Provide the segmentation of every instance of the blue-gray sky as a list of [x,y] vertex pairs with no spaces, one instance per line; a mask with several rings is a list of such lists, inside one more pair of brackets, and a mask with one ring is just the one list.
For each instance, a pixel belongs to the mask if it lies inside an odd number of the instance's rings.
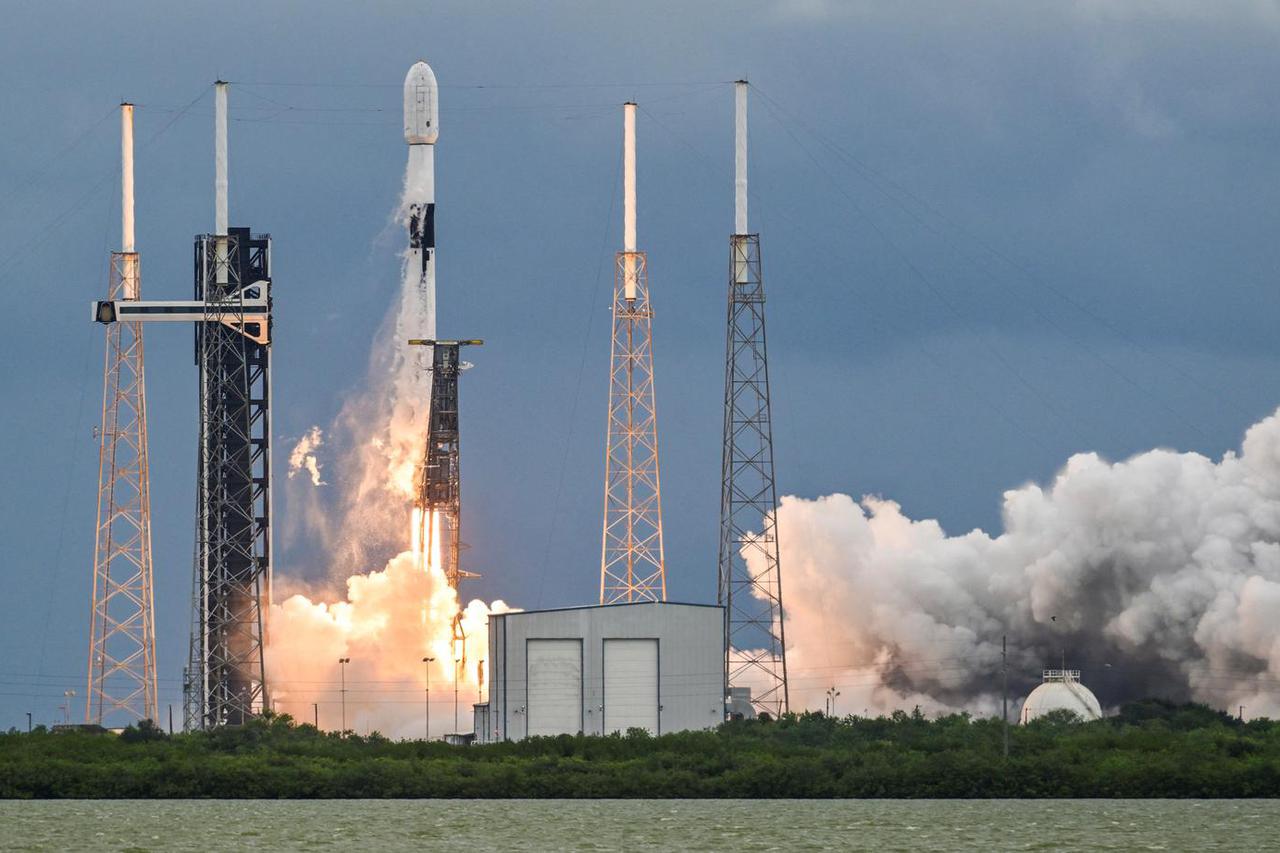
[[[1276,405],[1275,272],[1280,256],[1280,8],[1274,2],[1060,2],[350,3],[90,4],[52,1],[10,10],[1,33],[0,284],[12,310],[0,347],[0,726],[53,719],[64,689],[84,690],[103,339],[86,306],[105,289],[108,251],[118,245],[117,101],[138,103],[138,237],[146,295],[181,297],[190,292],[190,236],[212,228],[211,80],[233,80],[231,221],[273,234],[277,316],[275,435],[282,450],[312,424],[327,424],[363,375],[370,344],[398,286],[400,235],[389,219],[401,184],[400,80],[413,60],[427,58],[442,84],[437,171],[440,332],[487,338],[464,387],[466,525],[478,595],[528,607],[589,602],[597,592],[611,257],[620,240],[615,193],[622,100],[640,101],[640,246],[650,254],[670,597],[706,601],[714,596],[727,237],[732,225],[730,80],[752,79],[752,223],[763,235],[780,490],[800,495],[880,493],[954,531],[998,527],[1001,490],[1050,476],[1074,450],[1096,450],[1113,459],[1156,445],[1219,455]],[[177,703],[190,593],[195,399],[189,330],[149,330],[147,352],[161,704]],[[306,574],[312,554],[284,536],[277,572]]]

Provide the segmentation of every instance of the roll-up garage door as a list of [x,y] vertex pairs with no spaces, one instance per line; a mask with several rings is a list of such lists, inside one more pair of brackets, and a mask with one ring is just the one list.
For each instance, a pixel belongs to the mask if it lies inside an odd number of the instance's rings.
[[528,736],[568,734],[575,734],[582,731],[582,644],[580,639],[529,639],[527,646],[527,732]]
[[658,641],[654,639],[605,639],[604,644],[604,716],[606,733],[618,731],[624,733],[631,728],[643,728],[654,734],[659,733],[658,658]]

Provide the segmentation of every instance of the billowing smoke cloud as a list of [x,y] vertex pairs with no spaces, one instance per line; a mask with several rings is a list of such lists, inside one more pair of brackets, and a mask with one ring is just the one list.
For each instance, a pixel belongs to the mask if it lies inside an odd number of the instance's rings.
[[323,444],[323,432],[318,426],[314,426],[301,437],[291,452],[289,460],[289,478],[292,479],[297,474],[304,471],[308,473],[311,483],[315,486],[327,485],[322,478],[317,452]]
[[[491,608],[476,600],[462,612],[462,642],[454,639],[453,620],[459,609],[457,596],[438,568],[424,572],[413,554],[407,551],[393,558],[383,570],[348,578],[345,599],[325,604],[297,594],[272,607],[268,677],[276,710],[310,722],[318,711],[322,728],[337,729],[342,725],[344,675],[339,658],[351,659],[345,670],[345,711],[347,728],[360,732],[379,731],[389,737],[423,737],[429,665],[430,669],[432,735],[471,730],[471,706],[481,691],[480,671],[487,668],[487,617]],[[459,728],[454,729],[454,673],[459,681]],[[509,608],[497,600],[491,610],[502,613]]]
[[1082,668],[1084,680],[1107,705],[1147,696],[1195,700],[1233,711],[1242,704],[1249,715],[1280,715],[1280,411],[1248,429],[1241,451],[1214,461],[1198,454],[1153,450],[1115,464],[1088,453],[1072,457],[1047,490],[1032,484],[1004,493],[1003,534],[993,537],[980,530],[951,537],[933,520],[911,520],[893,501],[833,495],[813,500],[785,497],[778,512],[793,707],[822,708],[827,687],[837,686],[841,713],[873,712],[920,705],[926,711],[964,709],[991,714],[999,709],[1002,634],[1009,637],[1011,686],[1019,697],[1046,667]]

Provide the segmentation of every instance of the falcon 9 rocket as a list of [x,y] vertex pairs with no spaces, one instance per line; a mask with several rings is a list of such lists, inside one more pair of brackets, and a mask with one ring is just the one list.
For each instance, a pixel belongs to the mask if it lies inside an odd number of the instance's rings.
[[419,61],[410,68],[404,82],[404,137],[410,150],[403,207],[407,215],[409,250],[407,274],[417,276],[417,298],[429,328],[419,326],[414,331],[415,336],[435,338],[435,215],[434,192],[434,145],[438,138],[438,87],[434,73],[426,62]]

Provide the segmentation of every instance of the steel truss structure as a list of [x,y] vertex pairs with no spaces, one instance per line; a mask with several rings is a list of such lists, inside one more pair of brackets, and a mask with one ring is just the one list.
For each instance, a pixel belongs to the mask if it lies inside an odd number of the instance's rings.
[[727,687],[750,687],[755,710],[776,716],[789,710],[781,583],[776,523],[776,499],[765,327],[765,301],[758,234],[736,234],[731,237],[722,465],[722,489],[718,567],[718,602],[726,608],[725,638]]
[[647,281],[647,264],[644,252],[624,251],[616,255],[605,479],[600,592],[600,604],[666,599],[656,414],[652,352],[652,312]]
[[[443,559],[442,568],[451,587],[457,590],[460,579],[477,576],[461,569],[460,554],[464,546],[461,540],[459,394],[459,377],[465,367],[460,358],[460,347],[483,344],[481,340],[453,341],[413,339],[408,342],[412,345],[430,346],[432,350],[432,377],[428,437],[423,463],[420,470],[416,504],[420,528],[418,537],[425,562],[438,546]],[[437,530],[441,541],[436,542]],[[432,523],[438,517],[440,524]]]
[[[99,464],[99,477],[85,722],[98,724],[157,719],[157,699],[147,424],[145,391],[143,334],[141,323],[123,322],[107,326]],[[134,251],[111,253],[108,300],[137,300],[140,293],[139,255]]]
[[189,618],[190,631],[187,663],[182,673],[183,707],[183,729],[188,732],[200,730],[204,723],[202,710],[203,706],[203,635],[199,627],[202,623],[203,597],[202,573],[199,558],[199,529],[196,533],[196,546],[193,552],[192,569],[192,594]]
[[[196,694],[185,702],[197,721],[186,725],[201,728],[241,724],[269,708],[264,661],[266,635],[265,610],[270,600],[271,568],[270,363],[270,236],[253,236],[248,228],[230,228],[227,235],[200,235],[195,240],[195,298],[203,307],[203,317],[196,327],[196,362],[199,369],[199,454],[197,472],[197,536],[191,655],[185,681]],[[266,302],[266,317],[256,306]]]

